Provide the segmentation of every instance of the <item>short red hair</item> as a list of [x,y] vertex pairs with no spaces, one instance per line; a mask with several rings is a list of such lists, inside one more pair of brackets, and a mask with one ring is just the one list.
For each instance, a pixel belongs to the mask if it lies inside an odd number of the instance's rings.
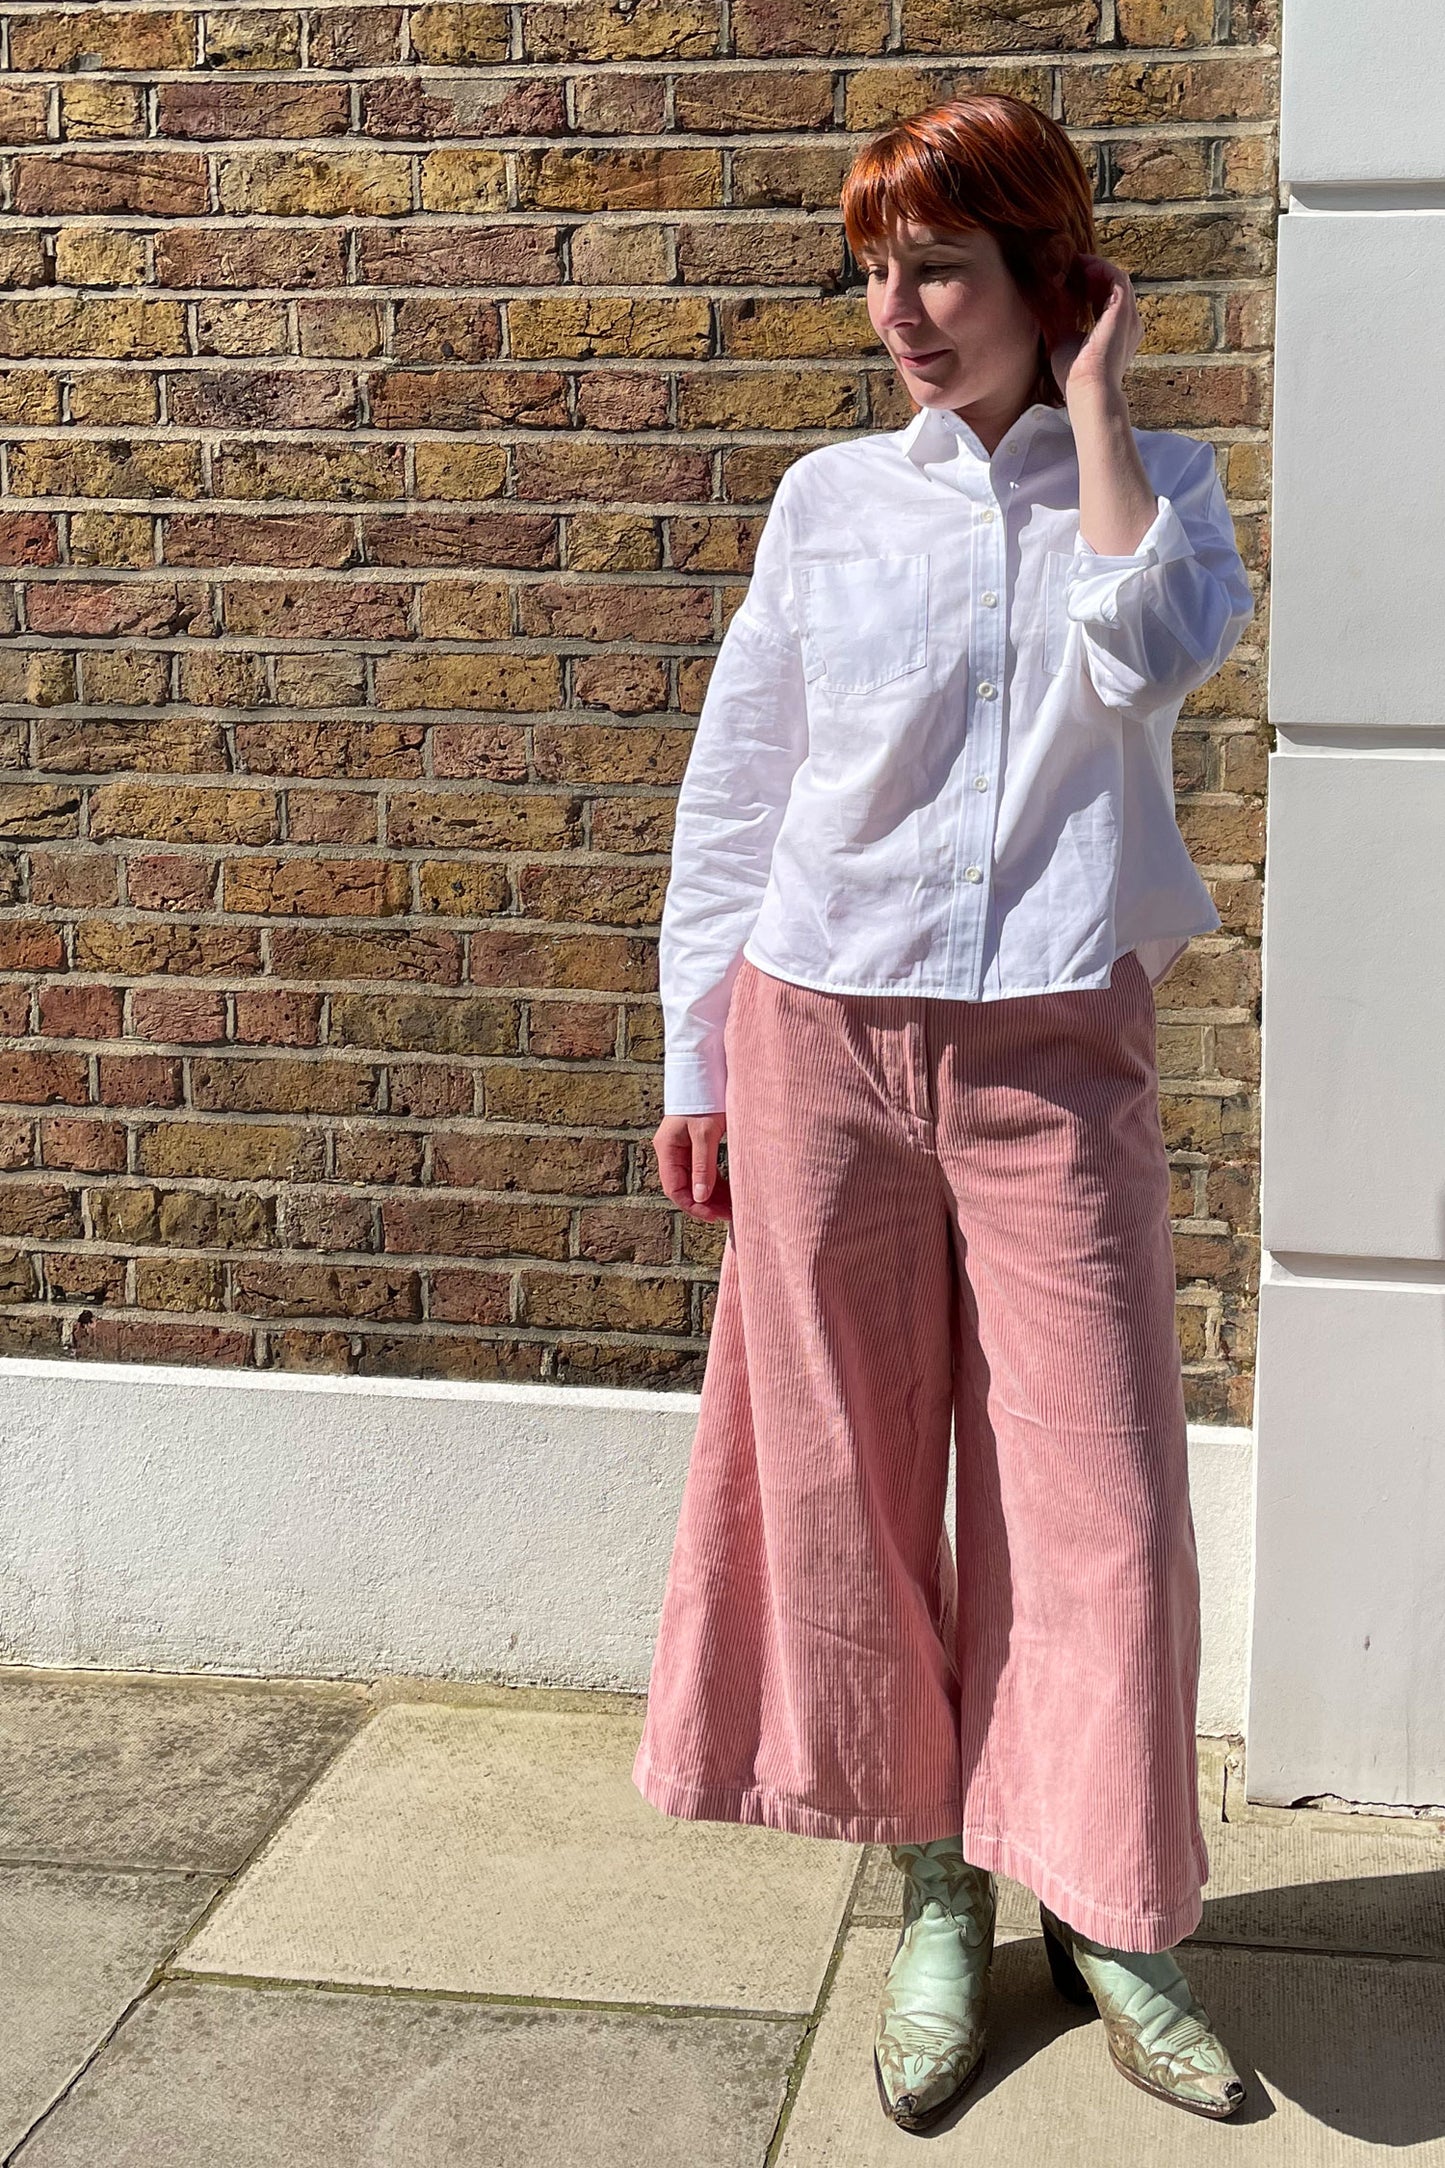
[[1050,348],[1068,336],[1087,333],[1093,318],[1075,259],[1097,251],[1092,189],[1087,170],[1067,133],[1053,118],[1023,98],[1000,92],[977,92],[947,100],[879,131],[861,148],[842,185],[841,207],[846,238],[855,258],[871,245],[881,245],[896,223],[907,219],[940,230],[979,226],[993,233],[1009,270],[1040,325],[1040,364],[1034,399],[1050,404],[1064,404],[1048,358]]

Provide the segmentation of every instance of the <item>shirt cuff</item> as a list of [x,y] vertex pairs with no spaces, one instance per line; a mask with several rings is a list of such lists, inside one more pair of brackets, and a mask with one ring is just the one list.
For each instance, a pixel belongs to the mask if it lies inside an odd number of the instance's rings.
[[1071,621],[1117,624],[1121,592],[1130,579],[1157,566],[1197,554],[1169,497],[1159,495],[1156,513],[1133,553],[1109,556],[1096,552],[1080,533],[1068,574],[1066,609]]
[[725,1113],[726,1058],[720,1047],[716,1054],[664,1054],[664,1116]]

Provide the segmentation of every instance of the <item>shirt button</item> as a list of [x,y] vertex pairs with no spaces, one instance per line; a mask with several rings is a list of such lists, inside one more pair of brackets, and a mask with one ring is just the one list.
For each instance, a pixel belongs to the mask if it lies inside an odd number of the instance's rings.
[[975,778],[975,788],[981,791],[986,790],[989,786],[987,775],[980,775]]
[[992,522],[996,516],[994,508],[990,507],[983,507],[980,512],[980,518],[984,523]]
[[993,607],[997,605],[998,597],[994,591],[986,591],[981,595],[981,600],[984,606],[989,607]]
[[1019,448],[1019,441],[1016,439],[1010,439],[1006,445],[1006,449],[1010,452],[1016,452]]
[[981,681],[977,689],[980,697],[990,700],[996,697],[997,689],[990,681]]
[[964,869],[964,877],[971,882],[979,882],[982,878],[982,869],[976,865]]

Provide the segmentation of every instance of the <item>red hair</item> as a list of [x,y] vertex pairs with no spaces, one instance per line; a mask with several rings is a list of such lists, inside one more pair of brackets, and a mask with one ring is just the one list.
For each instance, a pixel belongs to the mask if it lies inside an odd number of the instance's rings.
[[1067,133],[1053,118],[1023,98],[1000,92],[977,92],[945,101],[879,131],[861,148],[842,185],[841,206],[845,235],[855,258],[870,245],[879,245],[898,222],[909,219],[937,230],[981,227],[993,234],[1015,283],[1040,324],[1039,371],[1033,398],[1048,404],[1064,404],[1049,361],[1049,349],[1066,336],[1087,334],[1093,318],[1076,258],[1097,251],[1092,189],[1088,172]]

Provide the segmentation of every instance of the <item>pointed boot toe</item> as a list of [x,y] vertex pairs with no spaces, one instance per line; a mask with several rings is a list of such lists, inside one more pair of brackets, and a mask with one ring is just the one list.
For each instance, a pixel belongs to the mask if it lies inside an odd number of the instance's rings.
[[1051,1970],[1061,1992],[1078,2002],[1087,1993],[1102,2015],[1110,2058],[1122,2075],[1148,2093],[1190,2111],[1219,2120],[1236,2113],[1248,2094],[1209,2018],[1171,1952],[1133,1953],[1112,1949],[1084,1937],[1041,1904],[1040,1911]]
[[992,1876],[965,1861],[956,1839],[928,1845],[890,1848],[905,1877],[904,1922],[879,2007],[874,2037],[874,2069],[884,2113],[903,2130],[922,2130],[938,2120],[977,2075],[984,2056],[987,1989],[994,1940],[995,1902]]

